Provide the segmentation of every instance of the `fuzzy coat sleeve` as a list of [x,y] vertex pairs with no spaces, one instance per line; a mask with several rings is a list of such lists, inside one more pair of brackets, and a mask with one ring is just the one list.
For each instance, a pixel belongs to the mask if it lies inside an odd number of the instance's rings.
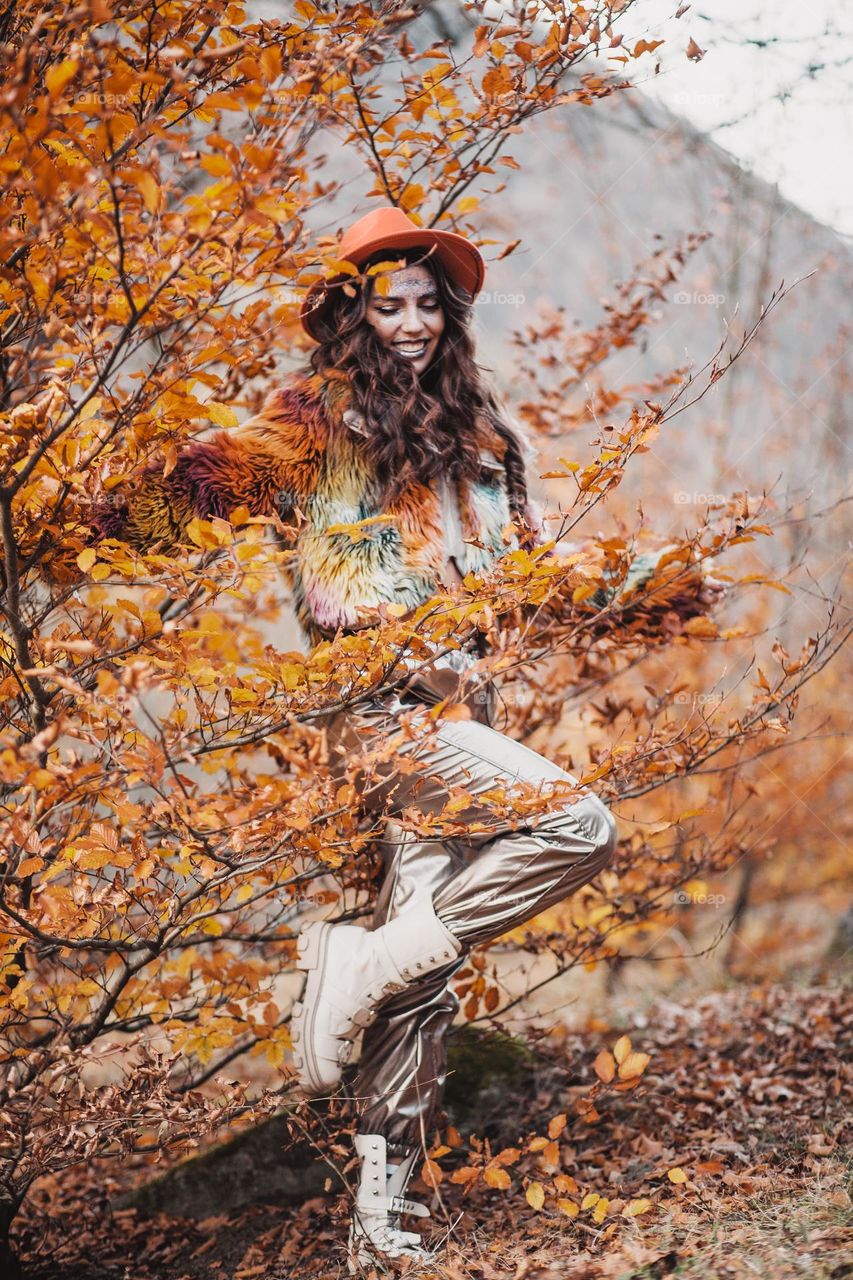
[[193,518],[229,517],[235,508],[245,505],[253,516],[279,515],[285,521],[313,490],[322,456],[324,436],[323,424],[307,412],[304,398],[295,386],[276,389],[265,401],[261,412],[237,429],[216,431],[208,440],[191,442],[180,451],[175,467],[166,476],[160,463],[148,463],[130,477],[128,481],[93,506],[89,544],[115,537],[142,551],[157,547],[164,554],[183,540],[187,526]]

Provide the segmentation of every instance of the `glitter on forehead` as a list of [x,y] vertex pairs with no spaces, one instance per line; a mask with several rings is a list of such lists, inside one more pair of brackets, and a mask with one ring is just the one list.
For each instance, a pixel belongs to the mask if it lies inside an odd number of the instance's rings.
[[[375,296],[385,301],[396,298],[403,294],[425,295],[437,293],[435,282],[426,269],[416,265],[389,273],[385,276],[389,284],[389,292],[383,296],[377,292]],[[403,278],[404,272],[415,270],[424,273],[415,277]]]

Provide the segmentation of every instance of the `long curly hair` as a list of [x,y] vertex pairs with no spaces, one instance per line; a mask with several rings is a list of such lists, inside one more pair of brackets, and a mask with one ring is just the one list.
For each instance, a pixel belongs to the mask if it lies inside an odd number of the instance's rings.
[[[414,479],[426,485],[444,471],[455,477],[476,481],[481,471],[479,448],[483,442],[483,420],[507,443],[504,458],[511,515],[523,533],[529,520],[525,454],[531,448],[505,416],[497,396],[475,360],[471,331],[472,297],[449,277],[440,260],[421,249],[383,249],[373,254],[349,282],[350,292],[339,286],[332,287],[317,326],[322,338],[309,360],[316,374],[332,369],[346,372],[353,389],[353,404],[365,419],[367,434],[359,440],[383,486],[383,498],[390,503]],[[410,363],[391,352],[365,317],[378,275],[364,276],[367,268],[375,263],[400,260],[425,266],[433,277],[446,324],[435,356],[425,373],[419,375]]]

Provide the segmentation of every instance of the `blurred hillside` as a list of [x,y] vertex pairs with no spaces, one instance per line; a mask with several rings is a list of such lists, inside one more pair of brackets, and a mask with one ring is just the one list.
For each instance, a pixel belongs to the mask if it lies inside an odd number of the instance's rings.
[[[672,251],[689,233],[711,233],[654,301],[636,344],[617,352],[573,389],[566,436],[540,440],[541,471],[549,470],[558,454],[587,457],[595,423],[576,429],[572,421],[599,388],[634,389],[641,405],[647,383],[680,367],[699,371],[726,337],[732,352],[779,287],[805,277],[770,315],[734,366],[636,462],[622,490],[608,501],[605,528],[615,512],[631,519],[638,498],[657,532],[668,536],[698,522],[708,502],[747,488],[752,498],[769,489],[781,510],[796,502],[795,516],[783,539],[767,540],[759,551],[776,572],[805,553],[814,574],[828,574],[846,537],[840,513],[809,526],[809,516],[830,506],[849,485],[851,368],[849,296],[853,285],[853,251],[833,230],[820,225],[685,121],[631,89],[585,106],[574,103],[554,109],[528,123],[510,148],[519,169],[500,164],[471,191],[482,199],[471,224],[490,265],[474,319],[480,357],[513,411],[531,390],[520,367],[532,334],[559,322],[569,337],[603,322],[606,304],[626,305],[616,291],[620,282],[646,278],[653,255]],[[324,201],[314,234],[333,236],[378,201],[367,196],[372,181],[357,151],[326,131],[312,141],[310,170],[318,182],[341,181],[344,191]],[[454,60],[462,62],[472,42],[472,27],[455,0],[440,0],[406,30],[413,44],[423,49],[442,37],[452,41]],[[537,494],[551,511],[572,498],[565,481],[539,481]],[[540,386],[559,383],[565,372],[559,340],[540,347],[556,363],[539,374]],[[298,332],[281,362],[284,370],[302,363],[312,344]],[[394,65],[384,67],[379,83],[392,94]],[[630,412],[631,396],[608,419],[617,423]],[[499,262],[496,255],[517,239],[518,247]]]

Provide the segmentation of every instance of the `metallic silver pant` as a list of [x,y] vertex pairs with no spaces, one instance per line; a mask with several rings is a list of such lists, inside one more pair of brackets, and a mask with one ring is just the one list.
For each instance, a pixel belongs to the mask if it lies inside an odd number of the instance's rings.
[[[492,686],[483,691],[468,674],[478,655],[467,649],[434,659],[431,670],[417,672],[405,693],[396,692],[330,718],[328,726],[333,768],[356,760],[362,746],[375,745],[374,733],[394,733],[401,712],[434,703],[455,689],[471,712],[472,719],[441,721],[434,736],[426,732],[403,744],[400,754],[413,764],[410,772],[388,766],[366,775],[363,798],[366,808],[386,815],[381,843],[385,874],[372,921],[376,928],[395,915],[417,894],[431,892],[436,913],[464,946],[460,958],[385,1002],[372,1026],[364,1034],[356,1090],[363,1111],[359,1126],[362,1133],[381,1134],[398,1152],[425,1143],[446,1077],[446,1036],[459,1004],[448,983],[473,946],[496,938],[570,895],[604,868],[616,846],[616,823],[606,806],[589,791],[578,802],[556,801],[551,811],[514,830],[477,797],[492,788],[521,780],[536,783],[577,779],[538,753],[498,732],[491,724],[496,703]],[[490,830],[453,838],[423,839],[403,830],[395,820],[409,804],[428,814],[441,812],[452,788],[463,788],[473,798],[457,816],[463,822],[484,822]]]

